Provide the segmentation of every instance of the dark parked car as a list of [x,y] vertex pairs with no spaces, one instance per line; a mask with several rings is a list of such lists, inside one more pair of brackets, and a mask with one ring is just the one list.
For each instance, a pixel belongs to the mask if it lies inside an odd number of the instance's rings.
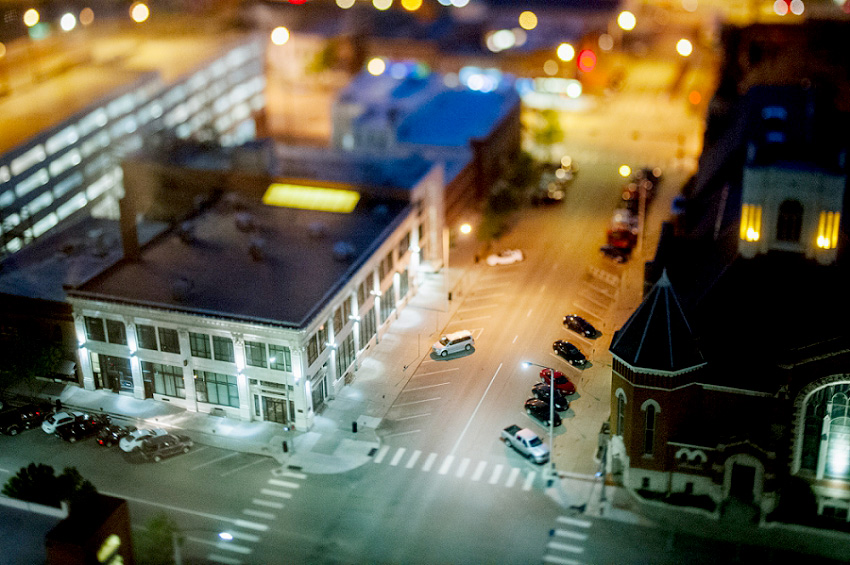
[[106,415],[86,414],[86,416],[72,423],[60,426],[56,428],[55,435],[64,440],[73,443],[96,434],[109,424],[109,419]]
[[[543,382],[535,384],[532,388],[532,392],[535,398],[543,401],[548,405],[550,398],[550,386]],[[569,409],[570,404],[563,394],[556,387],[555,391],[554,402],[554,408],[558,411],[565,411]]]
[[141,452],[145,458],[157,462],[166,457],[180,453],[188,453],[193,445],[193,441],[188,437],[181,434],[168,434],[147,438],[142,443]]
[[577,333],[589,338],[595,338],[599,333],[595,327],[580,316],[571,314],[564,316],[563,322],[565,327]]
[[[550,407],[548,403],[536,398],[530,398],[525,403],[525,409],[528,415],[538,420],[547,426],[549,426]],[[561,419],[557,412],[553,412],[553,426],[557,427],[561,425]]]
[[553,350],[561,357],[574,366],[578,367],[582,367],[587,364],[587,360],[584,354],[573,344],[569,342],[561,340],[558,340],[553,343]]
[[8,407],[0,413],[0,432],[9,435],[16,435],[22,431],[40,426],[43,420],[51,413],[52,409],[51,405],[47,404],[28,404],[28,405],[17,407]]
[[[565,395],[570,395],[575,394],[576,390],[575,386],[564,373],[558,371],[554,371],[555,389]],[[542,369],[540,372],[540,378],[543,383],[547,385],[550,384],[550,369]]]
[[122,438],[129,434],[132,428],[125,426],[110,424],[101,429],[98,433],[97,438],[97,443],[100,445],[110,447],[118,444]]

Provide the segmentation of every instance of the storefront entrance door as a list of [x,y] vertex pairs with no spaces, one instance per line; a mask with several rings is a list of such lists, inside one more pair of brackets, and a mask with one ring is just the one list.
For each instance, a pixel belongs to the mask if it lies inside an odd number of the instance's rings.
[[263,396],[263,411],[265,420],[282,424],[287,424],[285,400],[271,398]]

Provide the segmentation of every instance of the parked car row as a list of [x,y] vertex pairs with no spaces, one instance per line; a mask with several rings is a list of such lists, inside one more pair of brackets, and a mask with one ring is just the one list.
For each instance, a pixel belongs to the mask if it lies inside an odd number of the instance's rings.
[[613,212],[611,224],[606,234],[606,243],[599,249],[605,255],[618,263],[625,263],[630,257],[632,251],[637,243],[639,217],[642,199],[645,208],[652,201],[661,178],[662,172],[660,168],[644,167],[637,170],[623,188],[620,206]]
[[32,403],[21,406],[5,406],[0,413],[0,432],[9,435],[16,435],[21,432],[41,425],[45,418],[52,413],[51,405],[44,403]]

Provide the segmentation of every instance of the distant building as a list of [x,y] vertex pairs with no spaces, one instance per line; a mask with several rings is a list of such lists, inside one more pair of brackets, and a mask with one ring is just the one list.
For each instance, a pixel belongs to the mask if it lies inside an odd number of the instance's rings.
[[[613,470],[627,486],[654,496],[704,496],[719,508],[732,499],[752,506],[756,514],[787,519],[791,514],[850,522],[850,379],[845,368],[850,360],[847,236],[842,219],[847,198],[846,127],[848,119],[846,76],[829,71],[844,66],[843,48],[807,67],[814,44],[824,40],[846,45],[846,24],[818,22],[803,26],[760,26],[727,32],[727,65],[712,107],[699,173],[686,188],[683,212],[664,228],[654,259],[646,267],[647,292],[643,302],[612,339],[611,451]],[[798,506],[809,498],[813,507]]]

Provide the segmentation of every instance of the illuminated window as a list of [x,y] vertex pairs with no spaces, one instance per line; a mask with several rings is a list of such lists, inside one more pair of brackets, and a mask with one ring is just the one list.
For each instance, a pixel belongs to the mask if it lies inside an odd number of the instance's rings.
[[826,211],[822,211],[819,216],[817,246],[822,249],[833,249],[837,246],[839,222],[840,222],[840,212]]
[[754,242],[758,241],[760,236],[762,215],[762,207],[757,205],[743,204],[740,228],[740,238],[745,241]]
[[349,213],[353,211],[360,198],[359,192],[348,190],[275,183],[269,186],[262,199],[264,204],[285,207],[321,211],[343,213]]

